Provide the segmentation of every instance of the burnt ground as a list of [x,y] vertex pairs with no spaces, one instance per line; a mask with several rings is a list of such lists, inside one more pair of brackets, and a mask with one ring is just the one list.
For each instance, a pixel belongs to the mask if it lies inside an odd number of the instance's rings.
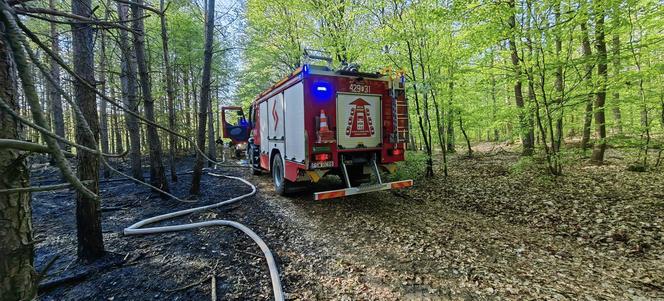
[[[480,300],[507,299],[664,299],[664,251],[663,247],[664,197],[664,175],[660,169],[643,173],[626,171],[627,156],[611,151],[607,165],[597,167],[580,160],[570,160],[562,177],[554,178],[546,175],[539,160],[524,162],[515,151],[490,148],[470,160],[458,154],[450,159],[450,176],[425,179],[421,176],[422,160],[415,154],[399,175],[417,179],[415,188],[394,193],[382,192],[321,202],[311,201],[312,187],[287,198],[274,195],[269,176],[250,176],[242,169],[228,169],[221,173],[245,176],[258,187],[258,194],[232,205],[176,219],[166,224],[185,223],[212,219],[228,219],[244,223],[260,235],[272,249],[280,269],[286,298],[294,300]],[[76,261],[76,238],[73,194],[67,191],[34,193],[33,214],[36,239],[43,239],[36,247],[36,260],[38,271],[55,254],[60,255],[45,281],[91,271],[83,281],[57,287],[40,295],[41,300],[189,300],[210,299],[211,287],[209,277],[215,276],[217,296],[222,300],[270,300],[272,295],[266,264],[257,245],[233,228],[206,228],[192,231],[144,236],[122,236],[122,229],[144,218],[177,210],[212,203],[242,194],[250,189],[237,181],[204,176],[202,189],[204,195],[194,204],[161,199],[147,189],[124,181],[101,183],[104,238],[109,255],[92,265]],[[51,168],[40,168],[33,171],[33,182],[56,181],[57,177]],[[173,189],[178,196],[187,196],[190,175],[183,174]],[[333,178],[316,190],[334,187],[341,184]],[[183,173],[192,165],[189,159],[179,164]]]

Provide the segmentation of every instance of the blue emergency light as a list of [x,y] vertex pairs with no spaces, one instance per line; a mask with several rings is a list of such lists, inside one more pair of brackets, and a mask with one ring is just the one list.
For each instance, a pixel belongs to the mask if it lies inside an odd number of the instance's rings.
[[316,100],[325,101],[329,100],[333,95],[333,87],[331,83],[323,81],[315,81],[313,84],[312,88],[313,88],[312,94]]

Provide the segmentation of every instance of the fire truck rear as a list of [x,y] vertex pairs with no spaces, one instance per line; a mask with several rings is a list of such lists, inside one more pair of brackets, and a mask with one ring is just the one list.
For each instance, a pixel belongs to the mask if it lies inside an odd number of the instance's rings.
[[347,188],[314,193],[314,199],[320,200],[376,191],[413,186],[413,180],[386,182],[381,178],[381,169],[393,174],[397,169],[396,162],[403,161],[408,137],[408,110],[402,76],[387,77],[377,73],[362,73],[351,67],[335,71],[327,67],[304,65],[259,95],[250,107],[248,121],[244,121],[243,112],[239,112],[241,122],[234,126],[223,119],[224,134],[236,141],[248,140],[247,153],[248,162],[255,174],[267,171],[271,173],[276,191],[281,194],[287,194],[298,183],[317,183],[324,175],[337,174],[342,180]]

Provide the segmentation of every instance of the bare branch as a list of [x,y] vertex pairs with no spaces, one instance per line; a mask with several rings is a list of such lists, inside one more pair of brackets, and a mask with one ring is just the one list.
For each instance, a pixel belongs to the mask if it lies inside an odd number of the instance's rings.
[[170,133],[191,143],[195,146],[196,152],[201,153],[204,158],[209,161],[218,166],[229,167],[238,167],[235,165],[221,164],[220,162],[210,159],[196,144],[192,139],[146,119],[138,113],[128,109],[123,105],[107,96],[98,90],[91,84],[77,74],[57,55],[46,45],[30,30],[21,22],[17,20],[17,24],[24,32],[28,38],[32,41],[48,55],[52,58],[62,67],[77,80],[81,81],[88,88],[93,90],[100,97],[114,106],[124,111],[142,121],[166,132]]
[[[36,8],[24,7],[22,8],[14,8],[17,14],[25,15],[42,19],[46,19],[48,21],[64,23],[91,24],[98,25],[111,28],[116,28],[124,30],[133,32],[132,28],[114,22],[110,22],[103,20],[97,20],[88,18],[74,14],[69,13],[60,11],[43,8]],[[62,17],[72,20],[77,20],[73,21],[64,22],[41,17],[34,14],[44,14],[53,16]]]
[[[12,139],[0,139],[0,149],[7,148],[16,149],[30,152],[39,153],[52,153],[52,150],[47,146],[36,143],[31,142]],[[76,156],[72,153],[64,151],[63,150],[63,154],[67,157],[74,157]]]
[[[22,193],[31,192],[49,191],[65,189],[73,187],[71,183],[62,183],[60,184],[47,185],[37,186],[24,187],[18,188],[13,188],[0,190],[0,194]],[[82,181],[82,183],[87,184],[93,183],[90,179],[85,181]]]
[[[6,40],[11,48],[24,93],[25,99],[29,102],[34,121],[40,126],[47,129],[48,125],[42,111],[41,106],[29,66],[20,42],[23,38],[20,33],[18,28],[11,8],[4,1],[0,1],[0,17],[6,28]],[[99,200],[98,196],[84,185],[81,182],[74,174],[67,163],[65,157],[56,141],[53,137],[46,135],[42,135],[47,144],[53,151],[53,157],[61,171],[65,179],[69,182],[80,192],[90,199]],[[2,103],[12,111],[10,107],[3,100]]]
[[163,14],[162,13],[161,11],[153,7],[147,5],[139,4],[135,2],[126,0],[115,0],[113,1],[131,5],[136,5],[140,7],[149,11],[151,11],[159,15]]

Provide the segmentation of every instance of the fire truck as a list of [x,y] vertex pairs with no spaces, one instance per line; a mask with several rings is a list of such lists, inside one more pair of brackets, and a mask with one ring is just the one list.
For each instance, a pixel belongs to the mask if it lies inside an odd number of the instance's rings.
[[403,75],[396,76],[359,72],[355,66],[348,65],[337,71],[329,67],[305,64],[263,92],[252,103],[246,120],[240,107],[226,107],[221,110],[235,110],[240,118],[235,122],[228,122],[222,114],[224,136],[236,142],[247,141],[247,160],[254,174],[269,172],[272,176],[276,192],[283,195],[292,191],[297,184],[316,183],[326,175],[339,175],[346,188],[313,193],[315,201],[383,190],[405,188],[413,185],[412,179],[386,183],[381,176],[381,170],[391,173],[396,171],[396,163],[404,160],[408,134],[408,106],[406,100]]

